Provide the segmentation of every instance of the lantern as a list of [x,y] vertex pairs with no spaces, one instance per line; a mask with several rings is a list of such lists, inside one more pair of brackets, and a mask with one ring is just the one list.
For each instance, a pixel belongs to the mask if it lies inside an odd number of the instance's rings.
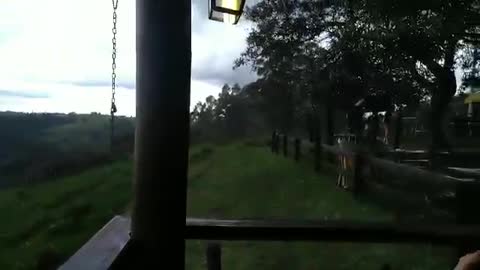
[[245,3],[245,0],[209,0],[209,19],[213,20],[227,23],[234,24],[238,23],[243,11]]

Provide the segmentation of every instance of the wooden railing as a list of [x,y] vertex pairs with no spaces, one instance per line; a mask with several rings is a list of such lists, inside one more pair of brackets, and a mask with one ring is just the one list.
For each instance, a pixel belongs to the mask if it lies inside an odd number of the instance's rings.
[[[242,241],[246,240],[255,241],[303,241],[326,242],[371,243],[410,243],[460,247],[469,250],[480,242],[480,226],[440,225],[404,225],[389,223],[331,222],[333,221],[267,220],[220,220],[187,218],[185,233],[185,239],[209,240],[206,250],[207,270],[222,270],[222,254],[221,241]],[[465,252],[461,249],[459,253]]]
[[[412,243],[448,246],[456,248],[459,256],[471,251],[478,249],[480,241],[480,216],[477,209],[480,186],[476,181],[460,179],[398,163],[377,157],[360,148],[356,149],[341,149],[335,146],[321,144],[318,137],[313,143],[299,138],[290,139],[286,136],[273,135],[271,148],[274,153],[292,157],[298,161],[313,153],[315,169],[320,170],[330,162],[326,155],[345,156],[352,158],[354,165],[350,174],[353,185],[352,193],[360,195],[372,188],[373,184],[380,182],[400,188],[408,183],[414,183],[419,192],[441,192],[452,189],[455,193],[456,222],[451,224],[378,223],[349,221],[303,220],[229,220],[186,218],[184,230],[184,240],[208,240],[206,252],[208,270],[222,270],[222,250],[221,241],[303,241],[326,242],[371,243]],[[116,257],[109,269],[127,269],[125,265],[139,268],[137,257],[142,258],[142,248],[131,238],[125,246],[129,229],[129,221],[116,217],[117,222],[111,222],[98,233],[108,237],[95,237],[66,263],[64,269],[76,269],[76,262],[88,260],[93,264],[102,265],[96,269],[107,269],[108,264]],[[387,176],[379,181],[370,180],[371,174],[364,170],[368,167],[374,167],[379,172]],[[123,236],[121,242],[117,239],[119,235]],[[109,238],[115,238],[114,242]]]
[[[327,164],[331,165],[331,161],[338,161],[340,157],[348,158],[350,166],[346,169],[334,163],[337,174],[345,174],[348,178],[351,192],[356,195],[380,193],[391,200],[403,201],[412,207],[429,209],[438,208],[442,211],[447,211],[453,215],[454,222],[461,224],[480,224],[480,215],[472,214],[477,212],[478,197],[480,193],[480,182],[473,178],[459,178],[405,164],[399,163],[402,153],[394,151],[379,154],[390,159],[382,158],[362,146],[351,144],[341,148],[336,146],[321,144],[319,137],[313,142],[296,138],[289,138],[285,135],[272,133],[271,149],[273,153],[279,154],[281,148],[285,157],[292,157],[297,161],[307,154],[313,153],[313,162],[316,170]],[[428,204],[428,206],[419,205],[419,203]],[[328,154],[334,158],[327,159]]]
[[[431,244],[443,246],[462,247],[477,247],[480,240],[480,227],[468,225],[433,225],[429,224],[413,225],[386,223],[343,221],[305,220],[230,220],[187,218],[185,222],[184,235],[184,240],[208,240],[206,251],[207,265],[207,270],[220,270],[222,265],[221,261],[222,255],[221,241],[293,241],[363,243],[400,243]],[[116,216],[63,265],[59,269],[65,270],[88,269],[142,269],[141,265],[145,251],[141,244],[129,238],[130,224],[130,218]]]
[[[279,148],[283,149],[283,156],[289,157],[289,145],[293,145],[293,152],[291,156],[298,162],[304,153],[313,152],[314,163],[316,168],[321,167],[324,163],[328,162],[323,152],[337,157],[342,156],[350,159],[352,164],[351,168],[352,182],[353,186],[360,185],[365,182],[360,178],[365,178],[373,175],[365,173],[365,168],[372,168],[377,172],[387,176],[392,176],[395,178],[401,178],[404,183],[413,183],[420,191],[436,191],[455,190],[460,185],[473,188],[480,187],[480,181],[470,178],[459,178],[450,176],[434,171],[430,171],[383,158],[379,158],[363,148],[352,146],[341,148],[337,146],[322,144],[318,141],[314,142],[297,138],[290,139],[287,135],[273,134],[271,146],[272,152],[279,154]],[[383,179],[382,183],[389,183],[393,178]]]

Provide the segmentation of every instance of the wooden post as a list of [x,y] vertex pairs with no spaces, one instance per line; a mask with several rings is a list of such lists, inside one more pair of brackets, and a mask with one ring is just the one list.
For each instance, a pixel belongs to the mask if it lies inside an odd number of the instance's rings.
[[186,216],[186,199],[188,164],[190,104],[191,56],[191,0],[166,1],[148,0],[136,0],[136,120],[134,174],[134,196],[131,224],[131,239],[142,251],[137,254],[142,257],[136,262],[143,263],[134,268],[144,269],[146,265],[153,269],[161,268],[167,266],[172,269],[185,269],[185,242],[183,230]]
[[296,161],[299,161],[300,160],[301,152],[301,140],[298,138],[296,138],[295,141],[295,155],[294,157]]
[[280,136],[277,132],[275,140],[275,153],[278,154],[280,153]]
[[314,141],[314,118],[312,114],[313,113],[308,113],[307,116],[307,129],[309,137],[309,141],[313,143]]
[[[478,213],[478,197],[480,193],[480,186],[475,183],[457,183],[456,194],[457,207],[456,212],[456,221],[457,225],[476,225],[480,224],[480,216]],[[459,245],[457,249],[458,254],[457,259],[466,254],[480,249],[480,243],[476,242],[464,242]]]
[[288,136],[285,134],[283,137],[283,152],[285,157],[289,156],[288,155]]
[[393,148],[396,149],[400,148],[400,141],[402,133],[403,124],[402,115],[401,111],[397,111],[397,116],[395,120],[395,126],[394,141]]
[[319,172],[322,166],[321,162],[322,156],[321,138],[320,137],[318,133],[317,134],[315,138],[314,149],[314,163],[315,171]]
[[208,243],[206,252],[207,260],[207,269],[210,270],[220,270],[222,269],[221,264],[221,245],[218,243]]
[[362,170],[365,165],[363,157],[361,153],[358,153],[356,151],[353,157],[353,167],[352,184],[353,186],[352,191],[354,196],[359,195],[363,190],[363,184]]
[[[335,109],[334,109],[331,94],[332,89],[330,89],[327,98],[326,114],[325,115],[326,119],[325,124],[325,143],[330,146],[334,146],[335,142],[335,138],[334,134],[335,130],[334,122],[335,116]],[[334,163],[336,162],[336,158],[335,154],[327,152],[326,154],[327,158],[330,163]],[[319,127],[318,131],[319,135],[322,131]]]
[[280,136],[277,132],[275,139],[275,153],[278,154],[280,153]]
[[438,153],[436,153],[434,149],[431,149],[429,153],[429,161],[428,166],[430,170],[435,170],[439,168],[438,163],[438,158],[437,160]]
[[272,153],[275,153],[275,149],[276,139],[277,134],[276,131],[273,131],[271,139],[271,149]]

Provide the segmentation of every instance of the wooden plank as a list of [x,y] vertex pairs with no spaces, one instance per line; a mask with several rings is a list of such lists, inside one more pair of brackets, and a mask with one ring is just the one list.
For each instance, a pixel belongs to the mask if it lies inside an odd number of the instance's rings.
[[455,187],[456,184],[461,183],[471,183],[473,179],[464,179],[451,177],[443,174],[428,171],[417,168],[409,165],[401,164],[391,161],[371,156],[367,156],[366,158],[371,165],[384,172],[392,176],[405,179],[405,181],[415,181],[419,183],[429,184],[434,185],[441,185],[444,187]]
[[480,169],[478,168],[471,168],[453,167],[448,167],[448,171],[454,174],[454,175],[463,176],[467,177],[480,178]]
[[353,157],[355,153],[353,151],[350,144],[347,149],[347,146],[345,146],[344,150],[337,146],[332,146],[324,144],[322,144],[322,149],[326,152],[328,152],[337,155],[341,155],[346,156]]
[[372,243],[423,243],[445,245],[456,245],[463,242],[480,242],[480,226],[465,226],[429,224],[411,225],[390,223],[344,222],[321,220],[317,221],[301,220],[222,220],[187,218],[186,222],[185,239],[226,240],[241,241],[245,240],[262,241],[321,241]]
[[59,268],[59,270],[82,270],[86,269],[93,270],[104,270],[109,269],[110,266],[130,238],[129,234],[130,230],[130,219],[122,216],[116,216],[111,220]]

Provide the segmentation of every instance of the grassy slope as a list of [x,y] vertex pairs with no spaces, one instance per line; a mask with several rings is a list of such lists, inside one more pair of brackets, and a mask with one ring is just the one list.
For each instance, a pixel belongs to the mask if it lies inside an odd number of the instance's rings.
[[[291,218],[342,218],[372,220],[390,220],[391,216],[377,207],[356,203],[348,193],[338,191],[326,176],[316,175],[308,165],[297,164],[291,160],[274,156],[264,147],[249,147],[237,144],[220,147],[198,147],[192,150],[188,196],[188,212],[190,216],[234,218],[276,217]],[[39,257],[48,258],[51,253],[63,260],[73,253],[114,215],[123,212],[130,198],[131,161],[121,161],[112,165],[85,172],[76,176],[37,186],[0,192],[0,269],[32,269]],[[377,269],[384,263],[391,263],[394,269],[447,269],[448,251],[426,247],[313,243],[260,243],[239,242],[224,243],[223,260],[225,269]],[[205,241],[187,241],[187,269],[205,269]]]
[[0,193],[0,242],[0,269],[33,269],[39,260],[50,261],[63,260],[69,256],[84,243],[110,219],[116,214],[124,212],[126,205],[130,199],[131,173],[130,162],[122,161],[111,165],[87,171],[78,175],[36,186],[20,189],[12,189]]
[[[233,145],[215,149],[208,158],[192,166],[188,196],[188,215],[198,217],[253,218],[258,217],[333,219],[376,220],[392,220],[391,215],[374,206],[357,203],[348,193],[339,191],[327,176],[315,174],[309,164],[297,164],[290,159],[274,156],[264,147],[246,147],[242,145]],[[398,245],[372,245],[344,243],[340,244],[324,243],[279,243],[225,242],[222,257],[226,269],[380,269],[383,263],[390,263],[393,269],[447,269],[451,259],[449,249],[436,249],[426,246]],[[187,241],[187,269],[205,269],[205,241]]]

